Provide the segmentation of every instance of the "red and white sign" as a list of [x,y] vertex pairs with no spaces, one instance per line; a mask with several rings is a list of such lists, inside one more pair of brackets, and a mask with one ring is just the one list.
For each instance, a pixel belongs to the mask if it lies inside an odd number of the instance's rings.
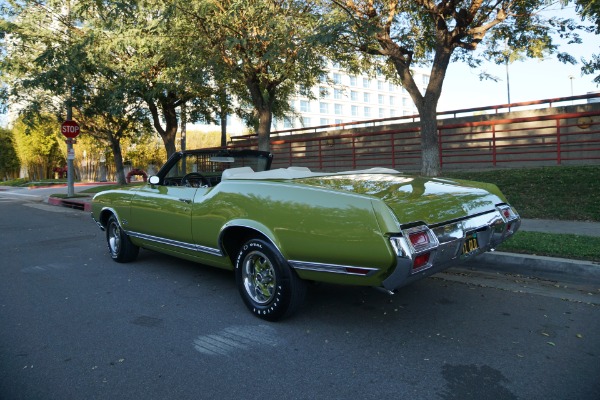
[[77,122],[76,122],[72,120],[66,120],[68,121],[64,121],[61,125],[61,132],[65,137],[70,138],[74,138],[78,136],[80,132],[80,127]]

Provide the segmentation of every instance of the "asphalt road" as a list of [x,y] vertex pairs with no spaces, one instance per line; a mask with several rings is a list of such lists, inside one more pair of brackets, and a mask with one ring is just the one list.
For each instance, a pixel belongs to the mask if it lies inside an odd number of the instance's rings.
[[266,399],[370,399],[393,398],[428,399],[600,399],[600,289],[589,285],[572,285],[498,273],[455,270],[419,282],[391,297],[373,289],[312,285],[305,305],[295,317],[272,324],[251,316],[239,298],[232,273],[222,271],[142,250],[136,263],[117,264],[108,257],[104,236],[85,212],[0,195],[0,399]]

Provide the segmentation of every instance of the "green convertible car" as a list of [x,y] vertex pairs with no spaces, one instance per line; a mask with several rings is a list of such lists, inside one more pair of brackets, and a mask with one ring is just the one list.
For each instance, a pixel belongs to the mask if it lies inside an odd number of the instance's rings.
[[129,189],[109,190],[97,194],[92,201],[92,217],[105,232],[110,254],[116,262],[134,261],[141,247],[216,267],[233,270],[242,299],[252,313],[267,320],[276,320],[295,311],[303,302],[307,281],[378,287],[390,292],[495,247],[515,233],[520,225],[520,218],[495,185],[490,184],[404,175],[392,169],[382,168],[341,172],[314,172],[301,166],[270,170],[272,158],[271,153],[248,150],[195,150],[175,153],[155,176],[150,177],[147,184]]

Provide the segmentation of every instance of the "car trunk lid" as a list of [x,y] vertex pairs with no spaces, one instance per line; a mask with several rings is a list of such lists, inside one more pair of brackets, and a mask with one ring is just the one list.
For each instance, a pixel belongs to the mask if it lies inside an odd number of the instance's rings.
[[429,178],[396,174],[360,174],[334,175],[296,179],[295,182],[317,187],[342,191],[379,198],[391,209],[402,224],[421,222],[432,225],[452,220],[457,220],[470,216],[494,210],[497,204],[505,202],[504,197],[495,185],[484,183],[436,178]]

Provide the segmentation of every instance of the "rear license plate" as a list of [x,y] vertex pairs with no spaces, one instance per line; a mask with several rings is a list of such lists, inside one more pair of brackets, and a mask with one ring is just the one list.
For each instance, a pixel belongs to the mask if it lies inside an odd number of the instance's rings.
[[462,250],[462,255],[469,255],[475,252],[479,249],[479,245],[476,231],[467,235],[464,242]]

